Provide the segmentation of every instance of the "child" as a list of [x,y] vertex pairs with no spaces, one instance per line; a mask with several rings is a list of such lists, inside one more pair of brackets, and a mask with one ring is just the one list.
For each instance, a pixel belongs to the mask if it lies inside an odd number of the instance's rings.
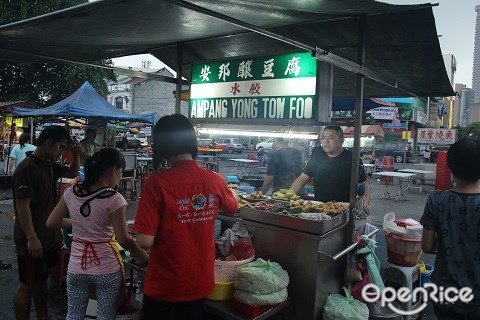
[[[112,148],[104,148],[88,158],[84,165],[85,181],[66,190],[59,203],[55,208],[47,221],[47,228],[65,228],[72,227],[72,243],[67,275],[67,288],[68,304],[67,319],[84,319],[91,288],[95,288],[98,302],[98,309],[97,313],[99,319],[115,319],[119,297],[123,286],[123,267],[119,253],[117,241],[123,247],[137,257],[140,263],[145,263],[148,259],[148,254],[138,246],[135,240],[128,234],[125,215],[127,203],[121,194],[113,190],[122,176],[122,172],[125,166],[125,159],[119,150]],[[67,210],[70,214],[71,219],[63,218]]]
[[428,198],[421,221],[423,226],[422,249],[426,252],[430,252],[437,246],[434,272],[430,281],[445,288],[454,287],[458,289],[468,287],[472,289],[473,300],[468,304],[459,300],[450,304],[434,303],[435,312],[438,319],[480,319],[480,228],[480,142],[476,139],[467,138],[456,142],[449,149],[447,155],[447,164],[456,180],[456,187],[449,191],[435,193]]

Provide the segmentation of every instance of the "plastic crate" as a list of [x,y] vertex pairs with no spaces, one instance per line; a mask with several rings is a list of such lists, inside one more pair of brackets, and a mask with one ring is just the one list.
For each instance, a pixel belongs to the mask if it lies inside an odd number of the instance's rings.
[[237,310],[253,318],[257,317],[275,307],[279,304],[262,306],[252,305],[241,302],[233,297],[232,296],[231,302],[232,300],[232,306]]

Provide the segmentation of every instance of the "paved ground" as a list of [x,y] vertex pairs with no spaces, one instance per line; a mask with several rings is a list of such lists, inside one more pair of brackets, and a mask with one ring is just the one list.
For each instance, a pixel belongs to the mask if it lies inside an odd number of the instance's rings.
[[[5,264],[11,264],[13,268],[6,270],[0,271],[0,286],[1,290],[0,299],[0,319],[5,320],[14,319],[12,303],[13,294],[15,290],[17,282],[16,260],[14,250],[12,237],[13,231],[13,204],[11,200],[11,190],[7,189],[4,193],[0,188],[0,263]],[[374,177],[369,180],[372,193],[372,202],[371,200],[372,213],[367,221],[377,226],[381,227],[384,214],[391,211],[395,212],[398,218],[411,218],[419,220],[421,216],[428,194],[420,194],[417,189],[412,189],[406,192],[407,201],[398,201],[381,199],[383,193],[385,189]],[[65,315],[65,290],[55,283],[51,283],[49,296],[52,302],[50,306],[51,314],[59,319],[63,319]],[[378,245],[376,252],[381,262],[385,262],[387,258],[385,243],[385,238],[382,232],[379,232],[376,238]],[[231,161],[220,161],[220,173],[225,176],[235,174],[239,169],[237,164]],[[136,201],[130,201],[128,212],[128,218],[134,218],[136,210]],[[423,319],[435,319],[430,308],[427,308]],[[433,263],[433,256],[429,255],[424,255],[423,260],[427,263]],[[247,154],[239,155],[227,155],[226,158],[246,158]],[[392,192],[398,191],[398,184],[395,180],[395,184],[390,188]],[[247,173],[256,174],[257,169],[253,168],[248,168]],[[399,169],[403,168],[404,164],[395,164],[395,169]],[[415,168],[414,164],[407,164],[406,168]],[[428,188],[433,189],[432,184]],[[35,315],[32,311],[32,319]]]

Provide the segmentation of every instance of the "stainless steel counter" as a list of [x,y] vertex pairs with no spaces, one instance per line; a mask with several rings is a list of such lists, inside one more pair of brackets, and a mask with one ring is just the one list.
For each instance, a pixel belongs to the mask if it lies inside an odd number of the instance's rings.
[[[330,257],[345,249],[346,237],[346,223],[340,225],[330,231],[320,235],[298,230],[293,230],[287,226],[281,226],[248,220],[243,217],[242,222],[253,235],[252,240],[256,250],[256,256],[265,259],[270,259],[278,263],[288,272],[290,279],[288,290],[289,295],[292,299],[292,304],[287,310],[287,319],[298,320],[320,319],[326,299],[332,293],[340,293],[344,277],[345,263],[345,258],[341,258],[335,261]],[[218,217],[222,222],[222,229],[227,229],[239,219],[220,215]]]

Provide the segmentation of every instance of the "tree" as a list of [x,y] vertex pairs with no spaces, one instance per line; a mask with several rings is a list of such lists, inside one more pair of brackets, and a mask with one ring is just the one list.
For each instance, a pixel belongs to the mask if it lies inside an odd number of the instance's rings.
[[[94,88],[102,95],[106,95],[108,92],[105,79],[115,80],[113,73],[106,69],[67,63],[25,63],[0,61],[0,101],[11,101],[24,100],[40,107],[51,105],[63,99],[79,88],[85,81],[89,81]],[[6,24],[74,6],[89,2],[86,0],[44,0],[40,1],[18,0],[1,0],[0,24]],[[91,61],[90,63],[98,65],[111,66],[111,60]]]
[[480,122],[476,122],[470,124],[465,127],[456,126],[453,128],[457,129],[457,134],[458,140],[468,137],[477,138],[475,139],[480,139]]

